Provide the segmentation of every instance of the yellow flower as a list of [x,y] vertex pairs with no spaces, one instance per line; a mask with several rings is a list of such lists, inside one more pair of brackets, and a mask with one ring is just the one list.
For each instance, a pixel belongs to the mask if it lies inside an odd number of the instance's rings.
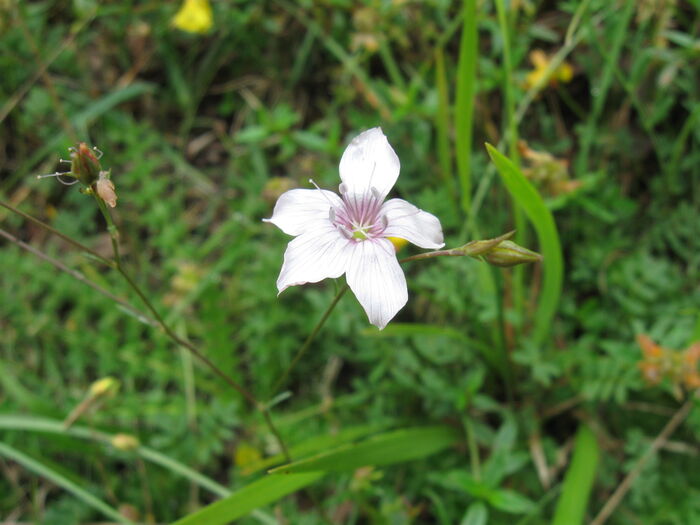
[[213,24],[213,15],[209,0],[184,0],[183,4],[172,20],[173,26],[181,30],[192,33],[207,33],[211,28]]
[[[541,82],[545,81],[545,77],[548,68],[551,62],[551,57],[549,57],[541,50],[533,50],[529,55],[530,60],[533,65],[533,70],[525,77],[525,88],[530,89],[539,86]],[[572,66],[566,62],[562,62],[551,74],[548,79],[550,85],[556,85],[558,82],[567,83],[572,80],[574,71]]]

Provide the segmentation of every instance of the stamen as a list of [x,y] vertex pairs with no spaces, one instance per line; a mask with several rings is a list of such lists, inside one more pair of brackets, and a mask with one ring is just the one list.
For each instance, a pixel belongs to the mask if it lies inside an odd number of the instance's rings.
[[341,195],[345,195],[347,192],[347,186],[345,183],[341,183],[339,186],[339,192]]
[[353,238],[353,234],[348,228],[343,225],[337,225],[338,230],[340,231],[342,235],[346,237],[348,240],[352,238]]
[[104,153],[95,146],[92,147],[93,151],[94,151],[98,154],[97,158],[98,160],[102,158],[103,154]]
[[323,190],[317,185],[313,179],[309,179],[309,182],[317,189],[330,205],[331,209],[332,211],[334,207],[334,203],[325,194]]
[[64,185],[70,186],[80,182],[76,179],[71,181],[67,181],[61,178],[61,176],[66,175],[71,175],[67,172],[62,173],[56,172],[57,173],[42,175],[38,175],[36,179],[41,179],[45,178],[56,177],[59,182]]
[[329,217],[330,221],[334,223],[336,219],[336,214],[335,209],[331,207],[329,211]]

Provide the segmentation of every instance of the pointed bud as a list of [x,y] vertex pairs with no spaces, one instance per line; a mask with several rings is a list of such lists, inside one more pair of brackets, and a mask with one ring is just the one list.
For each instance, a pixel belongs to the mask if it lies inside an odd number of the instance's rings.
[[117,197],[114,184],[109,177],[109,171],[100,171],[95,190],[98,196],[113,209],[116,205]]
[[92,383],[89,389],[89,397],[97,397],[110,396],[115,395],[119,388],[119,381],[112,377],[105,377]]
[[111,445],[115,448],[122,451],[132,451],[136,449],[140,446],[139,440],[135,437],[128,434],[120,433],[113,436],[111,440]]
[[507,240],[502,242],[484,254],[485,260],[490,264],[501,267],[511,267],[516,265],[541,261],[542,257],[541,255],[518,245],[511,241]]
[[512,237],[516,232],[512,231],[498,237],[491,239],[480,240],[472,241],[455,250],[457,255],[463,255],[473,257],[483,255],[493,249],[504,241]]
[[101,171],[101,165],[95,151],[89,148],[87,143],[81,142],[75,148],[71,148],[70,159],[71,157],[71,169],[70,174],[79,180],[86,186],[90,186],[97,181]]

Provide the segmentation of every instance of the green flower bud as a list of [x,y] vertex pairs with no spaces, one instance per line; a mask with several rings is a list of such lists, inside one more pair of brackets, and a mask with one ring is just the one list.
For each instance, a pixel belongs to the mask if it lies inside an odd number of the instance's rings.
[[484,259],[490,264],[501,267],[511,267],[516,265],[541,261],[543,256],[525,248],[509,240],[505,240],[500,243],[483,254]]

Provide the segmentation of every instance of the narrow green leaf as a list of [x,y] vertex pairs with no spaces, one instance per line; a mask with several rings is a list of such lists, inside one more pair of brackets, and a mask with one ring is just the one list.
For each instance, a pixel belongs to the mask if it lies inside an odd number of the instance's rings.
[[444,52],[441,47],[437,47],[435,51],[435,82],[437,90],[438,100],[438,105],[435,119],[438,160],[440,165],[440,172],[444,183],[447,184],[449,189],[454,193],[454,182],[452,178],[452,165],[450,155],[449,126],[450,126],[449,111],[449,97],[445,67]]
[[553,216],[537,191],[525,177],[516,165],[498,151],[490,144],[486,144],[487,150],[497,169],[506,187],[518,205],[520,205],[535,228],[544,260],[544,272],[542,289],[537,308],[535,321],[534,336],[536,343],[541,343],[546,340],[551,328],[551,323],[557,308],[561,292],[563,273],[563,261],[560,242]]
[[562,493],[558,501],[552,525],[577,525],[583,523],[584,515],[590,495],[600,454],[598,444],[591,430],[586,426],[582,424],[577,433],[572,460],[564,479]]
[[456,151],[457,164],[460,184],[461,198],[463,211],[468,215],[471,204],[471,155],[474,100],[476,84],[477,46],[477,0],[464,0],[464,24],[462,30],[457,76],[456,111],[455,119]]
[[[0,429],[15,430],[20,430],[63,435],[106,443],[110,443],[113,436],[92,428],[77,426],[72,426],[66,429],[61,421],[45,418],[8,414],[2,414],[0,418]],[[145,460],[149,461],[186,478],[217,495],[226,496],[232,493],[226,487],[162,453],[144,446],[140,446],[134,452]]]
[[[301,457],[344,444],[358,439],[382,430],[391,425],[389,421],[353,426],[344,429],[334,434],[324,434],[312,437],[300,443],[289,448],[290,455],[294,457]],[[283,463],[285,457],[281,454],[280,454],[261,460],[251,465],[247,469],[247,473],[251,473]]]
[[51,468],[4,443],[0,442],[0,455],[6,458],[16,462],[38,475],[47,479],[71,493],[76,497],[88,505],[99,511],[106,516],[120,523],[133,523],[121,514],[115,509],[78,485],[73,481]]
[[144,82],[135,82],[127,86],[113,90],[94,102],[90,104],[73,118],[73,123],[79,129],[85,130],[94,121],[108,111],[122,103],[146,93],[154,92],[156,89],[155,85]]
[[177,521],[172,525],[199,525],[203,524],[212,525],[226,524],[245,515],[258,508],[278,500],[287,495],[303,488],[315,482],[323,476],[322,472],[288,475],[269,475],[240,489],[229,496],[190,514]]
[[271,470],[271,473],[292,473],[322,471],[346,471],[369,465],[377,466],[386,465],[427,457],[448,447],[457,441],[458,435],[456,431],[450,427],[442,426],[432,426],[397,430],[378,435],[356,444],[345,445],[324,453]]

